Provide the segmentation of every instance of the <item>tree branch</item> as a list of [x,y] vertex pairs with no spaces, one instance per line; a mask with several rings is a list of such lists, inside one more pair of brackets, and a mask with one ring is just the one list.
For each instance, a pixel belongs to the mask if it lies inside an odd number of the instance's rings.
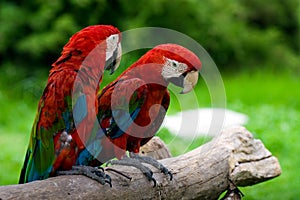
[[[247,186],[262,182],[280,175],[281,169],[278,160],[266,149],[261,141],[253,138],[252,134],[243,127],[233,127],[223,131],[211,141],[192,151],[177,157],[167,158],[159,161],[172,171],[174,177],[171,182],[167,176],[162,174],[157,170],[151,167],[154,172],[154,176],[158,183],[157,187],[153,187],[153,183],[148,181],[138,170],[132,167],[120,166],[110,166],[133,177],[131,181],[111,171],[106,172],[111,176],[113,187],[111,188],[107,185],[102,185],[97,182],[83,176],[61,176],[33,182],[21,185],[12,185],[0,187],[0,199],[103,199],[178,199],[183,197],[186,199],[217,199],[222,192],[226,191],[229,185],[228,177],[238,186]],[[148,144],[155,146],[161,151],[169,151],[165,148],[163,143],[157,142],[160,144]],[[141,150],[146,154],[153,152],[152,147]],[[169,157],[170,153],[162,153],[164,157]]]

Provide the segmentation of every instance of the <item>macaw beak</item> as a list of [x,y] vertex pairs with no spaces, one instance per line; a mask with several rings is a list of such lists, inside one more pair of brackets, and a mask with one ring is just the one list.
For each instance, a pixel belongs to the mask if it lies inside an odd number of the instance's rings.
[[122,52],[121,44],[120,42],[110,58],[109,57],[107,61],[106,59],[105,68],[105,70],[110,70],[110,74],[113,74],[114,72],[118,67],[120,63]]
[[169,81],[175,85],[183,88],[183,89],[180,93],[180,94],[184,94],[190,92],[194,87],[197,83],[198,79],[198,71],[190,71],[192,72],[184,73],[178,77],[172,77],[167,80]]
[[187,73],[183,80],[183,90],[179,93],[184,94],[190,92],[195,86],[197,84],[198,78],[198,71],[192,71],[188,73]]

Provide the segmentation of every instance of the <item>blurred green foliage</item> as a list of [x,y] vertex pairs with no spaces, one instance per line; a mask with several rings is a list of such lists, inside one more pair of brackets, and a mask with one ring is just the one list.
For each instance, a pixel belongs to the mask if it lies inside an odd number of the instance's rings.
[[219,68],[234,71],[238,69],[268,67],[275,70],[285,68],[294,71],[299,71],[300,62],[297,54],[300,49],[299,23],[300,19],[299,4],[298,0],[267,0],[263,1],[257,0],[229,0],[225,1],[221,0],[200,1],[194,0],[178,0],[174,1],[164,0],[140,1],[118,0],[68,0],[64,1],[56,0],[12,1],[5,0],[0,2],[0,59],[2,63],[11,63],[15,65],[21,65],[29,69],[36,68],[43,66],[48,69],[58,56],[63,46],[70,36],[82,28],[94,24],[113,24],[123,31],[139,27],[150,26],[163,27],[173,29],[188,35],[197,40],[211,55]]

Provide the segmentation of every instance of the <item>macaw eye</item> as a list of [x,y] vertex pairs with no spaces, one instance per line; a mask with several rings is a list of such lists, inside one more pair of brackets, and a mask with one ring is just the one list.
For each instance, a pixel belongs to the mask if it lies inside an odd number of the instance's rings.
[[174,62],[172,62],[172,66],[174,67],[178,67],[178,63]]
[[118,36],[119,35],[116,34],[112,35],[107,38],[107,42],[109,43],[113,43],[117,42],[118,38]]

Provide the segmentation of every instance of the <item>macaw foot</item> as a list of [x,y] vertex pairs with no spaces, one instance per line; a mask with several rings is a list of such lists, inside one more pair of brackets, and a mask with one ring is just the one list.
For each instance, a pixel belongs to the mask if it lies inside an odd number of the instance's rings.
[[157,183],[154,177],[153,178],[153,173],[151,169],[141,163],[146,163],[151,165],[155,167],[160,170],[161,170],[161,172],[170,177],[170,180],[174,179],[173,178],[173,176],[171,172],[163,165],[156,160],[150,157],[144,156],[140,156],[136,154],[132,153],[130,153],[130,157],[124,157],[123,159],[119,160],[112,160],[107,163],[107,164],[118,165],[132,166],[138,169],[147,177],[149,181],[153,181],[154,185],[153,187],[155,187]]
[[225,195],[221,200],[234,199],[238,200],[243,199],[241,198],[245,196],[244,195],[235,184],[230,178],[228,178],[229,182],[229,186]]
[[63,171],[58,171],[57,170],[56,175],[83,175],[97,181],[101,184],[103,185],[106,183],[107,183],[112,187],[111,179],[110,176],[104,173],[104,169],[101,167],[100,167],[82,166],[84,165],[80,166],[73,166],[71,170]]

